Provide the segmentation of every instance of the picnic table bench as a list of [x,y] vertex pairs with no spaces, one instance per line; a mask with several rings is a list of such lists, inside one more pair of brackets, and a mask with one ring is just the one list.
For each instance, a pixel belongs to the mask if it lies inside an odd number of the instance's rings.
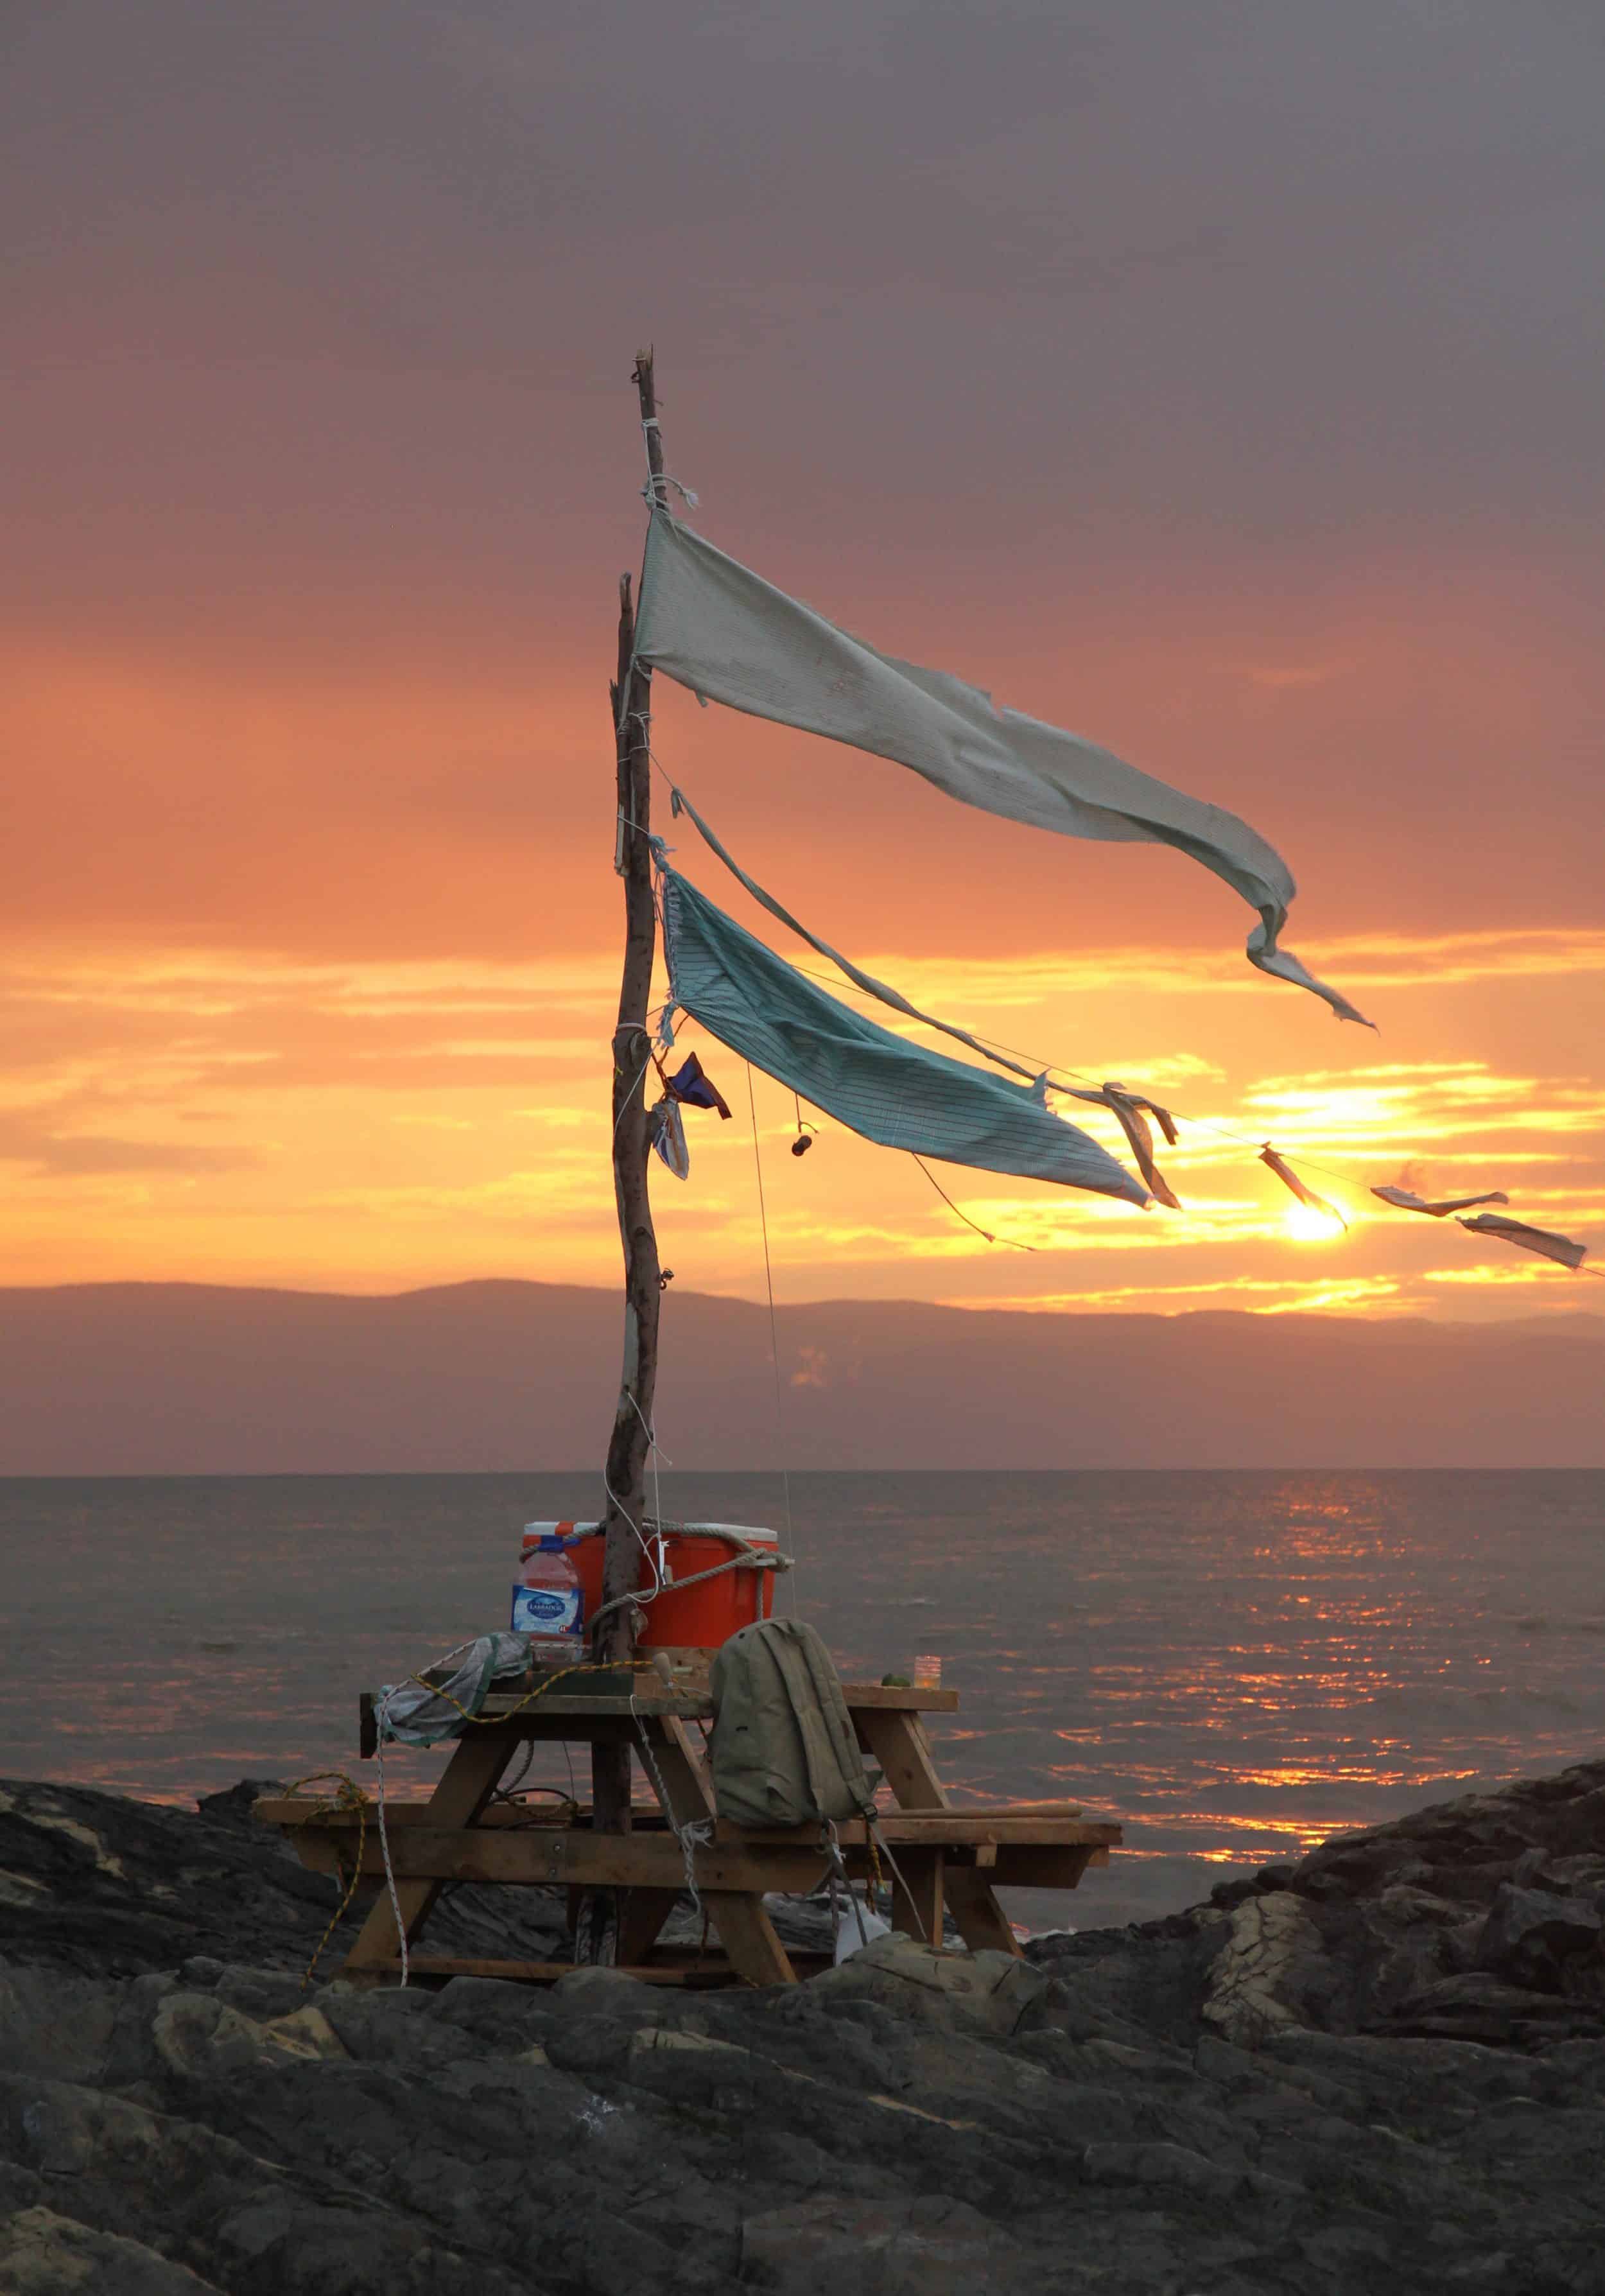
[[[833,1856],[819,1828],[744,1830],[717,1817],[698,1726],[714,1716],[705,1678],[668,1686],[650,1667],[595,1667],[544,1690],[538,1677],[493,1693],[461,1734],[429,1800],[385,1802],[394,1906],[374,1809],[302,1794],[259,1799],[256,1816],[284,1831],[308,1867],[382,1884],[340,1972],[355,1980],[384,1984],[401,1974],[400,1910],[412,1974],[438,1980],[463,1973],[551,1982],[571,1964],[435,1956],[414,1948],[444,1886],[476,1883],[621,1890],[618,1964],[659,1984],[791,1983],[828,1964],[831,1956],[787,1950],[764,1904],[768,1893],[808,1894],[825,1884]],[[881,1811],[873,1833],[861,1816],[835,1827],[839,1854],[851,1881],[889,1880],[895,1927],[939,1944],[949,1912],[968,1947],[1019,1953],[1019,1943],[995,1893],[1000,1885],[1070,1890],[1121,1841],[1120,1828],[1060,1802],[954,1808],[938,1778],[922,1716],[957,1710],[956,1692],[881,1684],[843,1685],[861,1749],[880,1767],[897,1805]],[[531,1740],[625,1744],[637,1756],[655,1800],[633,1805],[628,1832],[597,1832],[584,1803],[529,1807],[496,1795],[511,1762]],[[719,1949],[668,1947],[659,1936],[685,1889],[689,1868]],[[377,1751],[372,1693],[361,1705],[363,1755]]]

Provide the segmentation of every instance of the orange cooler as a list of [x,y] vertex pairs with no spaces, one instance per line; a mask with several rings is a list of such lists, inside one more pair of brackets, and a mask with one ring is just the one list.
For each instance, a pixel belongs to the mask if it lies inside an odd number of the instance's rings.
[[[718,1647],[741,1628],[772,1614],[774,1571],[733,1567],[683,1591],[676,1583],[729,1562],[735,1551],[726,1538],[710,1534],[721,1529],[733,1532],[751,1547],[774,1554],[779,1548],[774,1529],[739,1525],[683,1524],[665,1527],[662,1534],[669,1583],[643,1610],[646,1622],[640,1636],[640,1648]],[[575,1521],[538,1526],[564,1537],[583,1589],[585,1621],[587,1625],[602,1602],[603,1544],[601,1523]],[[645,1554],[641,1556],[636,1587],[649,1592],[654,1573]],[[648,1533],[651,1550],[657,1553],[657,1534]]]

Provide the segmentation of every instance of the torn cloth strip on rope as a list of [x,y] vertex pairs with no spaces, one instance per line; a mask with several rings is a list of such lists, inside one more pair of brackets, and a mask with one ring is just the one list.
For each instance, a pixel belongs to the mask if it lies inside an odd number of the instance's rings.
[[1574,1270],[1580,1267],[1587,1253],[1588,1246],[1554,1232],[1545,1231],[1520,1221],[1485,1212],[1473,1218],[1459,1218],[1458,1224],[1467,1230],[1480,1234],[1487,1234],[1545,1257]]
[[1077,1100],[1108,1107],[1114,1112],[1124,1131],[1147,1186],[1156,1200],[1175,1210],[1183,1208],[1154,1161],[1151,1133],[1147,1122],[1145,1111],[1157,1119],[1168,1144],[1175,1145],[1178,1137],[1175,1119],[1167,1110],[1139,1095],[1130,1093],[1118,1083],[1107,1082],[1098,1090],[1057,1087]]
[[861,1135],[884,1145],[965,1166],[1054,1182],[1144,1204],[1142,1184],[1087,1135],[1052,1114],[1037,1092],[901,1038],[817,988],[667,866],[659,873],[671,1004],[687,1011],[725,1046]]
[[1347,1233],[1348,1223],[1334,1205],[1311,1189],[1268,1143],[1260,1151],[1260,1159],[1297,1198],[1309,1208],[1331,1218]]
[[650,520],[635,656],[707,699],[838,741],[906,766],[960,801],[1034,826],[1093,840],[1161,841],[1188,854],[1228,883],[1260,914],[1247,952],[1258,969],[1314,991],[1342,1019],[1364,1021],[1355,1007],[1276,945],[1295,888],[1285,862],[1255,830],[1230,812],[1176,791],[1089,741],[994,703],[987,694],[955,677],[885,656],[761,579],[659,508]]
[[1511,1200],[1503,1192],[1494,1192],[1462,1198],[1428,1201],[1410,1191],[1395,1185],[1372,1187],[1372,1195],[1396,1208],[1441,1218],[1448,1215],[1489,1204],[1507,1205]]

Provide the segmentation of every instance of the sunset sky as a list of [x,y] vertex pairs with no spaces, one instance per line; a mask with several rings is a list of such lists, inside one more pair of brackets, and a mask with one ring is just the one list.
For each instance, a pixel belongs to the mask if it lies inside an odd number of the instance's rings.
[[[1583,0],[818,0],[713,5],[64,0],[0,27],[10,399],[0,709],[13,806],[4,922],[1,1282],[158,1278],[378,1292],[481,1275],[614,1282],[607,1064],[621,931],[608,701],[618,572],[638,563],[643,520],[632,356],[656,342],[667,450],[711,540],[889,652],[953,670],[1251,820],[1299,879],[1287,943],[1380,1024],[1373,1036],[1247,967],[1242,903],[1178,853],[1051,838],[958,807],[898,767],[716,710],[659,681],[655,748],[745,865],[818,932],[929,1008],[1065,1070],[1148,1089],[1194,1119],[1167,1158],[1180,1215],[941,1167],[942,1185],[996,1246],[960,1223],[914,1165],[830,1125],[799,1160],[790,1094],[755,1086],[776,1292],[1106,1309],[1295,1308],[1478,1319],[1605,1311],[1605,1287],[1457,1228],[1385,1211],[1367,1185],[1509,1192],[1513,1214],[1605,1246],[1605,650],[1601,647],[1605,13]],[[691,1115],[692,1180],[655,1179],[664,1257],[684,1286],[757,1298],[765,1283],[745,1070],[691,1031],[736,1118]],[[1353,1219],[1349,1235],[1305,1234],[1253,1149],[1268,1137]],[[818,963],[753,908],[682,823],[672,832],[688,873],[786,955]],[[1112,1119],[1066,1110],[1122,1153]]]

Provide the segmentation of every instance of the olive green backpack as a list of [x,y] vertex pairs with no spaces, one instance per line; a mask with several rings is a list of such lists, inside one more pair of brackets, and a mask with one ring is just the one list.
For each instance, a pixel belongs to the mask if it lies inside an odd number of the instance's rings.
[[715,1710],[710,1745],[712,1783],[718,1816],[748,1828],[782,1828],[831,1822],[873,1811],[873,1798],[837,1669],[823,1640],[811,1626],[793,1620],[768,1620],[741,1628],[724,1644],[712,1664],[710,1685]]

